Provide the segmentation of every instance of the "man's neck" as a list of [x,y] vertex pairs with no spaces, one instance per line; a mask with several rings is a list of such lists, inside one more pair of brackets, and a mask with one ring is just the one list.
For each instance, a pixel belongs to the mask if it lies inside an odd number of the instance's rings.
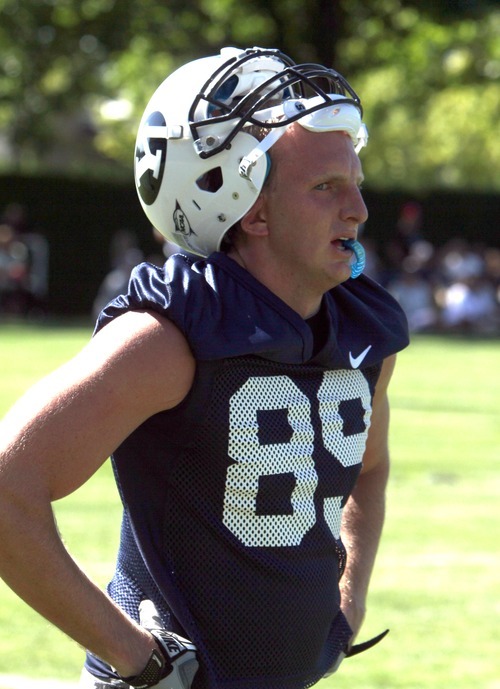
[[310,294],[305,290],[295,285],[293,278],[288,279],[280,274],[278,270],[268,268],[266,262],[253,256],[251,251],[233,246],[228,252],[228,257],[232,259],[295,311],[305,320],[317,314],[321,306],[322,294],[316,295]]

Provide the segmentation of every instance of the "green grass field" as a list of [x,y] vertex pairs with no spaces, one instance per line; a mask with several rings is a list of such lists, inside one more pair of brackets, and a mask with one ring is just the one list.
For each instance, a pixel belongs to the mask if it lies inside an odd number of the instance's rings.
[[[325,689],[500,689],[499,641],[500,583],[500,552],[498,545],[500,430],[500,342],[433,337],[415,337],[411,347],[401,354],[392,387],[392,416],[391,439],[393,466],[389,487],[387,523],[371,587],[368,615],[360,640],[389,627],[392,631],[382,644],[363,655],[345,661],[339,673],[317,685]],[[10,590],[0,583],[0,673],[75,680],[81,671],[82,651],[20,602]],[[113,571],[120,515],[120,509],[109,466],[105,466],[83,489],[56,505],[59,527],[72,554],[103,586]],[[0,417],[26,387],[79,349],[90,336],[90,329],[0,325]]]

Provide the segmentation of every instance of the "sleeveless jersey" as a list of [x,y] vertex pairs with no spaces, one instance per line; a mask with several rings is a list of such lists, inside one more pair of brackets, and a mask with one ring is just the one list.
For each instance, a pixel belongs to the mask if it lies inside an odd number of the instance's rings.
[[[339,581],[345,566],[345,550],[340,538],[341,512],[359,474],[369,426],[373,393],[383,359],[407,345],[406,321],[395,301],[378,285],[364,276],[334,288],[323,300],[322,313],[327,330],[324,346],[313,356],[313,335],[305,321],[226,255],[219,253],[196,263],[176,254],[161,269],[144,263],[133,272],[128,293],[111,302],[99,318],[97,329],[126,310],[147,308],[171,318],[185,335],[197,360],[196,379],[186,399],[177,407],[149,418],[113,453],[113,464],[124,507],[121,541],[115,575],[108,589],[113,599],[136,620],[140,601],[146,597],[154,601],[166,627],[190,639],[197,645],[200,664],[192,689],[304,689],[320,680],[350,639],[351,631],[340,609]],[[110,668],[88,653],[86,668],[99,677],[114,676]]]

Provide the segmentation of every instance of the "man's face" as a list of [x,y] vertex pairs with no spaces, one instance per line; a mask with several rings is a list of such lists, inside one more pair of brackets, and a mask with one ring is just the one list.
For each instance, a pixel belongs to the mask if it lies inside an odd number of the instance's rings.
[[343,248],[342,239],[356,238],[359,225],[367,220],[367,210],[361,195],[360,186],[363,178],[361,165],[350,138],[342,132],[312,133],[295,123],[272,148],[271,177],[263,192],[263,208],[267,223],[269,244],[274,260],[284,279],[288,279],[300,289],[307,290],[312,294],[321,294],[349,278],[351,252]]

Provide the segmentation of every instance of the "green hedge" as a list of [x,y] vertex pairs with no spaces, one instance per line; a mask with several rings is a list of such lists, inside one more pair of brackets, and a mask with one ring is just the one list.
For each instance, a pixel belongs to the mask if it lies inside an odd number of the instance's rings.
[[[0,177],[0,214],[11,201],[23,204],[33,227],[46,236],[50,245],[49,312],[58,315],[89,315],[98,286],[110,268],[110,242],[115,232],[127,228],[135,233],[140,247],[146,255],[159,252],[159,247],[153,238],[150,225],[140,208],[133,182],[121,184],[61,177],[33,177],[6,175]],[[500,216],[500,196],[459,193],[436,192],[418,198],[424,209],[424,232],[426,237],[436,245],[441,245],[453,236],[462,236],[472,242],[500,246],[498,223]],[[365,231],[380,248],[394,230],[401,205],[412,197],[403,193],[378,193],[366,189],[364,193],[370,215]]]

